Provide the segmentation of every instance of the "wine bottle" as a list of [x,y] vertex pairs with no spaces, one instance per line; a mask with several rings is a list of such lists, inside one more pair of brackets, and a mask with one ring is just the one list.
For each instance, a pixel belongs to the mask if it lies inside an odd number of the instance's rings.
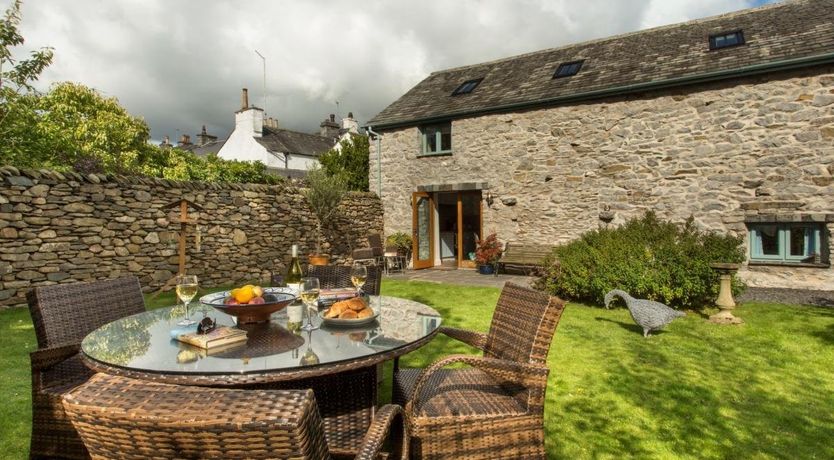
[[300,291],[300,287],[301,279],[303,275],[299,261],[298,254],[298,245],[292,245],[292,258],[285,277],[285,281],[288,287],[292,289],[297,293]]

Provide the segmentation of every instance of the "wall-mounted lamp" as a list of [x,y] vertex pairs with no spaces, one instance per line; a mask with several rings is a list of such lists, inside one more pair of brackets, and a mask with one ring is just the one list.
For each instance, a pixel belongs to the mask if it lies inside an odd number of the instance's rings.
[[485,198],[486,204],[487,202],[488,207],[491,207],[494,201],[493,195],[492,195],[490,191],[487,191]]

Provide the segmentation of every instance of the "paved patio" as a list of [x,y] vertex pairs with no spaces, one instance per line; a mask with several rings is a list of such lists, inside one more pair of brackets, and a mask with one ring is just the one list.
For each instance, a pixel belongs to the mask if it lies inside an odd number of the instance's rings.
[[501,288],[505,282],[510,281],[523,286],[528,286],[536,278],[519,275],[500,274],[496,276],[492,275],[482,275],[473,269],[437,269],[411,270],[407,270],[403,273],[395,273],[385,276],[386,279],[417,281],[477,286],[487,286]]

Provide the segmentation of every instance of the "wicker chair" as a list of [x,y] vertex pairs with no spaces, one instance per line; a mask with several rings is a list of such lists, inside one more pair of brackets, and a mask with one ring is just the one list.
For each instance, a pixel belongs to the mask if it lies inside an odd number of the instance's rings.
[[30,354],[32,381],[32,432],[29,458],[89,458],[87,451],[64,412],[61,400],[63,395],[88,379],[94,373],[81,363],[78,353],[82,339],[91,331],[116,319],[145,311],[144,301],[138,280],[135,276],[88,283],[64,284],[38,287],[30,291],[27,298],[39,348]]
[[372,234],[368,236],[369,248],[364,248],[354,249],[352,253],[352,257],[354,261],[372,261],[379,266],[383,255],[383,251],[382,236],[379,234]]
[[[162,384],[97,373],[85,383],[64,397],[64,408],[94,459],[199,458],[259,458],[326,459],[331,457],[312,390],[236,390]],[[355,458],[368,460],[379,458],[383,443],[394,425],[396,434],[408,439],[401,407],[387,404],[378,411]],[[407,441],[394,446],[400,450],[388,458],[408,458]]]
[[[543,415],[548,372],[546,361],[552,338],[565,306],[561,299],[507,282],[499,297],[488,335],[442,326],[439,331],[451,337],[483,350],[483,356],[454,355],[439,360],[425,369],[394,369],[394,403],[407,403],[405,411],[410,428],[412,457],[426,459],[545,459]],[[453,363],[462,363],[471,367],[463,369],[442,369]]]
[[[352,267],[346,266],[324,265],[310,265],[308,268],[308,276],[318,278],[320,283],[320,288],[326,289],[352,287],[351,276]],[[379,295],[381,282],[382,266],[367,266],[368,275],[366,281],[362,288],[367,295]]]

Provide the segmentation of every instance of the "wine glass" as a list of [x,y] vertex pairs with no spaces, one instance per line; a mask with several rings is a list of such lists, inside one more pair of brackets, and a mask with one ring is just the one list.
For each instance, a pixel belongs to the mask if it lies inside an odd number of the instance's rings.
[[358,263],[354,263],[351,270],[351,281],[354,286],[357,290],[357,294],[361,294],[362,291],[361,288],[365,283],[367,279],[367,268],[365,265]]
[[307,307],[308,312],[307,319],[308,317],[307,324],[301,327],[304,330],[309,332],[318,328],[312,324],[312,315],[318,310],[317,307],[318,300],[320,293],[320,284],[318,278],[302,278],[301,283],[301,289],[300,296],[303,302]]
[[320,357],[316,354],[312,348],[312,330],[307,330],[307,348],[305,352],[300,359],[299,364],[304,366],[315,365],[320,363]]
[[188,308],[191,301],[198,291],[198,280],[196,275],[179,275],[176,279],[176,292],[179,300],[183,302],[185,307],[185,317],[177,323],[180,326],[189,326],[197,323],[195,321],[190,319]]

